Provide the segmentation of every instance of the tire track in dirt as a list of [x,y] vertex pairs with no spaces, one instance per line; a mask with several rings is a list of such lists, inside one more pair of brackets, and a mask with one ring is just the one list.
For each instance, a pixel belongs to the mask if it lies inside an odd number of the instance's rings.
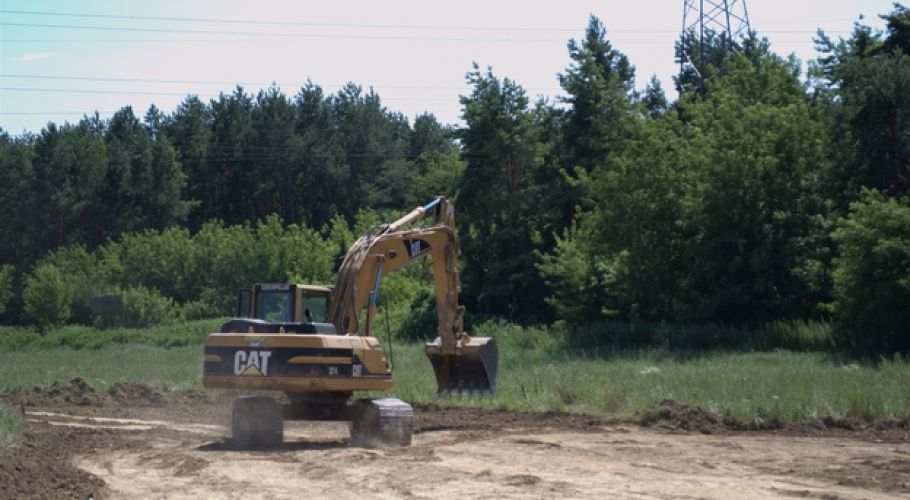
[[24,409],[29,429],[23,444],[0,460],[0,486],[17,498],[289,498],[301,495],[338,498],[434,498],[460,496],[495,498],[559,497],[698,498],[891,498],[910,495],[910,435],[905,420],[864,427],[812,423],[748,433],[698,409],[669,403],[656,411],[652,428],[572,414],[530,414],[462,407],[417,406],[413,447],[374,450],[348,446],[348,426],[339,422],[286,422],[286,442],[277,450],[235,451],[226,436],[231,395],[218,393],[211,395],[161,393],[138,385],[118,387],[115,392],[89,392],[86,384],[70,383],[3,396]]

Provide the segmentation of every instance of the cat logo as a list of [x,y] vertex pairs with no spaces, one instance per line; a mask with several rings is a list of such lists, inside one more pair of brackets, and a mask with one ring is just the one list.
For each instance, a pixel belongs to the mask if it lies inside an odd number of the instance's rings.
[[248,352],[243,350],[239,350],[235,352],[234,361],[234,374],[241,376],[268,376],[268,369],[269,359],[271,355],[271,351],[262,351],[252,350]]

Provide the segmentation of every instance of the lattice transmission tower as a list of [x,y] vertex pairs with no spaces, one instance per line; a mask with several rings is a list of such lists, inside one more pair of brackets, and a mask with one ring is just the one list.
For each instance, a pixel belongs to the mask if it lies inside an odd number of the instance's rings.
[[706,37],[720,37],[724,44],[729,43],[729,49],[734,50],[736,41],[749,35],[751,31],[747,7],[745,0],[683,0],[682,32],[683,36],[694,35],[698,41],[700,53],[694,54],[683,53],[680,58],[681,72],[687,64],[692,66],[694,57],[700,62],[705,60]]

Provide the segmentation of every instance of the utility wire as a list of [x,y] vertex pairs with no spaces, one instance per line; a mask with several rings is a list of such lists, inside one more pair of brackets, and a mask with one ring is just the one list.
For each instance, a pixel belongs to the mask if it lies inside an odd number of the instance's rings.
[[[512,43],[544,43],[565,42],[563,38],[518,38],[442,37],[395,35],[320,34],[310,33],[263,32],[247,31],[226,31],[170,28],[153,28],[101,26],[32,23],[0,22],[0,26],[51,29],[84,30],[153,33],[165,33],[253,37],[269,39],[279,38],[286,39],[330,40],[335,39],[411,41],[481,42]],[[678,33],[674,31],[654,30],[650,31],[627,30],[628,32],[645,33]],[[781,30],[773,33],[816,33],[808,30]],[[661,40],[638,40],[634,43],[661,43]],[[39,40],[29,40],[35,43]],[[44,40],[48,42],[54,40]]]
[[[412,24],[342,23],[299,21],[250,20],[212,18],[150,16],[78,13],[0,9],[0,13],[22,15],[27,15],[103,19],[156,21],[173,22],[276,26],[299,26],[306,27],[404,29],[428,30],[479,31],[489,31],[546,32],[579,33],[577,28],[541,27],[433,25]],[[608,29],[608,33],[679,33],[674,29],[617,28],[619,29]],[[782,29],[765,31],[761,33],[815,33],[816,28],[810,29]],[[853,19],[838,18],[834,19],[816,19],[801,21],[787,21],[790,23],[828,21],[849,21]],[[825,31],[832,33],[846,33],[850,30],[844,31]]]
[[[84,115],[93,114],[97,111],[90,111],[92,112],[82,111],[49,111],[27,112],[14,112],[0,111],[0,115],[25,116],[31,115],[36,116],[76,115]],[[100,111],[99,109],[98,113],[111,114],[115,113],[117,111]]]
[[[144,78],[124,78],[88,76],[48,75],[0,74],[0,78],[24,79],[61,80],[107,82],[167,84],[210,85],[238,85],[261,86],[266,87],[274,84],[280,87],[296,87],[302,83],[274,82],[232,81],[191,80],[152,79]],[[464,90],[464,86],[405,85],[395,84],[372,84],[364,87],[406,89],[433,90]],[[563,89],[555,87],[523,87],[527,90],[553,91],[557,92]],[[328,84],[323,88],[343,88],[346,84]],[[317,86],[324,87],[314,82]]]
[[567,28],[532,27],[509,27],[433,25],[399,24],[366,24],[288,21],[249,20],[214,18],[172,17],[101,14],[94,14],[61,12],[12,10],[2,9],[0,13],[10,14],[105,19],[136,20],[178,22],[238,24],[257,25],[288,26],[366,28],[436,30],[507,31],[577,32],[577,29]]
[[[0,86],[0,90],[5,91],[30,92],[45,92],[66,93],[91,94],[143,95],[167,96],[186,97],[192,95],[207,97],[216,97],[224,92],[195,93],[177,92],[145,91],[86,89],[48,88],[34,87],[14,87]],[[395,102],[400,101],[429,102],[450,102],[455,99],[429,98],[416,98],[412,97],[402,98],[396,98],[380,98],[381,101]]]
[[552,43],[563,39],[499,38],[430,37],[418,36],[392,35],[366,35],[346,34],[342,35],[290,33],[278,32],[225,31],[165,28],[150,28],[128,27],[73,25],[30,23],[0,22],[0,26],[51,29],[88,30],[153,33],[166,33],[237,36],[268,38],[292,38],[317,40],[322,39],[349,39],[368,40],[441,41],[474,42],[538,43]]
[[[49,75],[5,74],[0,74],[0,78],[25,79],[67,80],[82,81],[111,82],[167,84],[212,85],[234,85],[267,86],[276,85],[280,87],[293,87],[307,83],[270,82],[238,81],[194,80],[151,79],[147,78],[123,78],[87,76]],[[464,86],[420,85],[380,84],[361,85],[357,84],[363,88],[389,88],[435,90],[462,90]],[[558,91],[562,89],[554,87],[525,87],[525,90],[543,90]],[[313,83],[322,88],[343,88],[347,83],[341,84],[335,83],[322,85]]]

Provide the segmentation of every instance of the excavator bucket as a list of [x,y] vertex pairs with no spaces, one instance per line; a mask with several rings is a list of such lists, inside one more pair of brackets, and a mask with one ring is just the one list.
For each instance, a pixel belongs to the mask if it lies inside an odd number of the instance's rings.
[[480,397],[486,395],[492,398],[496,388],[496,379],[498,363],[498,347],[494,339],[486,337],[472,337],[469,342],[460,345],[455,354],[443,354],[441,341],[438,337],[434,342],[426,344],[426,353],[433,367],[437,381],[437,399],[440,395],[449,396],[455,393],[459,398],[463,394],[469,397],[476,396]]

